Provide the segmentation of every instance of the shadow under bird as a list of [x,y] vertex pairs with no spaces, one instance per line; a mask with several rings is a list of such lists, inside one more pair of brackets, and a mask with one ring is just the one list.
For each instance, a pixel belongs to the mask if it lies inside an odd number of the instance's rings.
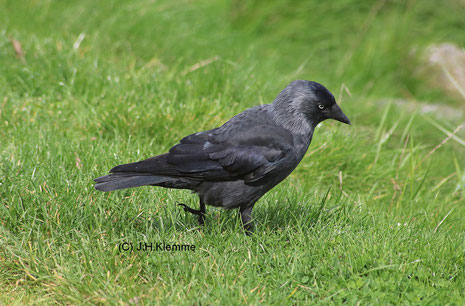
[[279,93],[273,103],[256,106],[246,110],[232,118],[220,127],[190,135],[182,139],[166,153],[145,160],[117,166],[110,170],[110,174],[95,179],[95,188],[103,192],[148,185],[168,188],[189,189],[198,194],[200,201],[200,207],[197,211],[182,203],[184,210],[198,216],[200,224],[203,224],[207,205],[228,209],[239,208],[243,225],[247,233],[254,228],[251,216],[254,204],[267,192],[287,177],[296,167],[304,156],[311,142],[315,127],[321,122],[327,119],[334,119],[350,125],[350,121],[337,104],[334,97],[323,85],[312,81],[298,80],[291,83]]

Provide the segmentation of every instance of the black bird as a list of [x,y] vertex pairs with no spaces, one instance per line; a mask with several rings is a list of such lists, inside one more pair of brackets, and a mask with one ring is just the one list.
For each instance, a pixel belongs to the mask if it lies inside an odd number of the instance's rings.
[[254,204],[267,192],[287,177],[296,167],[302,159],[310,144],[315,127],[325,119],[334,119],[350,125],[350,121],[337,104],[333,95],[322,85],[313,81],[298,80],[291,83],[281,91],[272,104],[259,105],[246,110],[235,116],[220,127],[190,135],[184,138],[166,153],[141,161],[117,166],[110,170],[110,174],[96,179],[95,189],[102,191],[108,191],[148,185],[170,188],[193,190],[200,197],[200,210],[195,210],[182,203],[185,211],[198,215],[200,224],[203,224],[207,205],[228,209],[239,208],[246,233],[253,229],[251,215]]

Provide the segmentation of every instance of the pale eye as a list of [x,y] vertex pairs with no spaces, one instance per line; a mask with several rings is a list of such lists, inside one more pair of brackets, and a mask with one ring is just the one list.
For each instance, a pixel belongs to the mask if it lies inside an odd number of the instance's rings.
[[320,104],[318,104],[318,108],[321,110],[325,109],[324,108],[324,105]]

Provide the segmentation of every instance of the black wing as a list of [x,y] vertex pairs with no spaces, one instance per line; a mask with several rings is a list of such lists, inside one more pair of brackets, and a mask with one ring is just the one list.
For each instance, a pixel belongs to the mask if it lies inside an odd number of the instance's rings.
[[115,167],[109,172],[140,172],[199,180],[218,181],[242,179],[249,183],[259,180],[282,164],[291,159],[294,142],[292,134],[284,128],[276,125],[261,113],[254,112],[254,117],[244,112],[235,117],[219,128],[190,135],[184,138],[167,153],[142,161]]
[[209,180],[227,180],[241,178],[248,182],[256,181],[260,179],[279,165],[293,146],[293,137],[288,131],[276,126],[268,125],[258,125],[243,129],[237,129],[229,137],[225,137],[228,133],[217,129],[211,131],[194,134],[186,137],[170,150],[167,157],[167,162],[171,165],[185,177],[198,178]]

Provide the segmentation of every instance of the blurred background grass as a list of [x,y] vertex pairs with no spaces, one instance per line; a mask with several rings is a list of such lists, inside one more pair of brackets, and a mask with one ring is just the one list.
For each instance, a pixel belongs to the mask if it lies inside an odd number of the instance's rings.
[[[128,303],[155,301],[177,303],[340,302],[359,301],[393,303],[447,300],[463,303],[465,187],[464,130],[447,138],[464,120],[465,98],[433,81],[440,70],[429,68],[428,51],[431,45],[449,43],[463,49],[465,42],[465,5],[463,1],[330,1],[109,1],[4,1],[0,2],[0,231],[0,283],[3,302]],[[247,107],[272,101],[279,91],[294,79],[316,80],[331,90],[354,125],[350,128],[326,121],[317,131],[307,156],[289,179],[265,196],[254,211],[260,223],[255,240],[244,239],[233,213],[214,211],[204,232],[195,232],[195,222],[172,207],[175,201],[196,201],[186,192],[143,188],[107,194],[95,193],[91,180],[116,165],[162,153],[187,134],[217,126]],[[116,254],[112,248],[123,239],[196,242],[203,251],[195,254],[149,256]],[[320,217],[318,202],[331,185],[328,207]],[[244,273],[242,263],[247,262],[250,268]]]

